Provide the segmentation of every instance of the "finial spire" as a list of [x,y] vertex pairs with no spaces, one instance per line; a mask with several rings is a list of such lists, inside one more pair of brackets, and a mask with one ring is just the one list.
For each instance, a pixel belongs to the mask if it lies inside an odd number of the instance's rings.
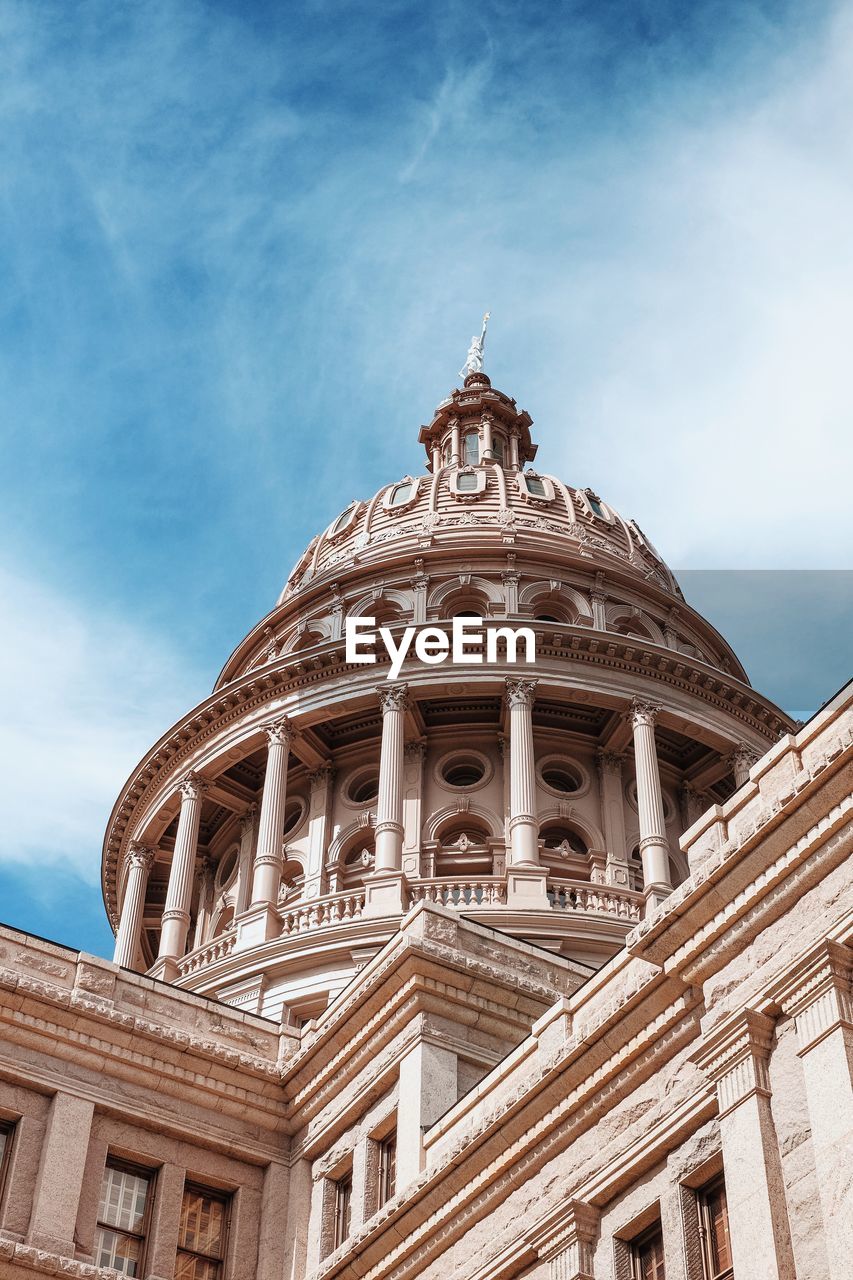
[[465,377],[473,373],[481,373],[483,369],[483,356],[487,327],[491,312],[487,311],[483,318],[482,332],[479,338],[475,335],[472,337],[465,364],[459,372],[459,377]]

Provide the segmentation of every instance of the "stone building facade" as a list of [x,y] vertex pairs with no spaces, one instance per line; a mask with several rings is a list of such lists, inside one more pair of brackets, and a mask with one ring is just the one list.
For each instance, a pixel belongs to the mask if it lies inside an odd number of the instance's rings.
[[[675,579],[643,532],[596,495],[535,470],[530,416],[474,372],[419,432],[428,466],[351,505],[306,549],[276,605],[229,658],[211,695],[155,744],[128,779],[110,817],[103,851],[104,898],[117,935],[112,964],[5,928],[0,931],[0,1276],[121,1274],[206,1280],[330,1278],[469,1280],[847,1280],[853,1248],[853,1022],[851,1018],[853,685],[799,727],[752,688],[728,643],[683,600]],[[488,627],[527,626],[536,634],[536,664],[516,665],[502,642],[492,663],[475,647],[462,664],[427,665],[410,656],[394,680],[380,645],[370,666],[346,660],[346,618],[370,616],[396,636],[475,615]]]

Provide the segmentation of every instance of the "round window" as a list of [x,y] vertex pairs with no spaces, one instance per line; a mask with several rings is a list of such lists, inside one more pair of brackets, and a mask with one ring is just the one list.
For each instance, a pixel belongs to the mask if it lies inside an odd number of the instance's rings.
[[302,820],[304,812],[304,805],[301,800],[295,799],[287,803],[285,809],[285,815],[283,832],[286,835],[294,831],[300,824]]
[[369,804],[377,798],[379,789],[379,781],[377,776],[372,775],[368,777],[362,776],[351,785],[349,792],[350,799],[359,804]]
[[474,786],[483,779],[485,770],[481,761],[475,757],[456,757],[449,760],[442,770],[442,776],[447,784],[454,787],[461,788]]
[[542,781],[553,790],[566,794],[572,793],[578,790],[580,786],[580,781],[575,773],[566,766],[548,765],[542,770]]

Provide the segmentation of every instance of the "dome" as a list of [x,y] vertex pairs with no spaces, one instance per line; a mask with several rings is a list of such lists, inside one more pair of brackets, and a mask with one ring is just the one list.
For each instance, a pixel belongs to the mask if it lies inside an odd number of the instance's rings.
[[[752,689],[730,645],[683,598],[673,575],[642,531],[589,488],[574,488],[537,465],[530,416],[477,372],[441,403],[418,437],[427,457],[423,473],[394,478],[368,501],[354,500],[314,539],[291,573],[274,609],[251,630],[225,664],[210,697],[189,712],[148,752],[126,783],[111,816],[104,844],[103,884],[121,962],[267,1016],[313,1017],[398,928],[401,916],[419,901],[434,901],[564,957],[575,965],[578,981],[616,952],[630,928],[688,874],[680,838],[707,807],[726,799],[769,745],[792,726],[783,713]],[[394,680],[379,645],[365,665],[347,659],[347,619],[371,617],[394,638],[473,615],[489,624],[525,627],[535,636],[536,664],[519,668],[505,649],[451,665],[428,665],[409,652]]]

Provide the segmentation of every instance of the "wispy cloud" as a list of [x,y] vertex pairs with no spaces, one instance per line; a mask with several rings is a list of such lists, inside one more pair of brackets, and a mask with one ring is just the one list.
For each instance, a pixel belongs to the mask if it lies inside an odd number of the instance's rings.
[[204,685],[162,638],[139,629],[121,615],[80,603],[54,586],[40,583],[17,569],[0,566],[0,599],[3,603],[3,625],[0,631],[0,700],[5,708],[0,728],[0,804],[4,817],[0,849],[0,863],[33,867],[44,873],[57,866],[94,884],[99,877],[101,837],[115,797],[135,762],[184,709],[187,694],[204,695]]

